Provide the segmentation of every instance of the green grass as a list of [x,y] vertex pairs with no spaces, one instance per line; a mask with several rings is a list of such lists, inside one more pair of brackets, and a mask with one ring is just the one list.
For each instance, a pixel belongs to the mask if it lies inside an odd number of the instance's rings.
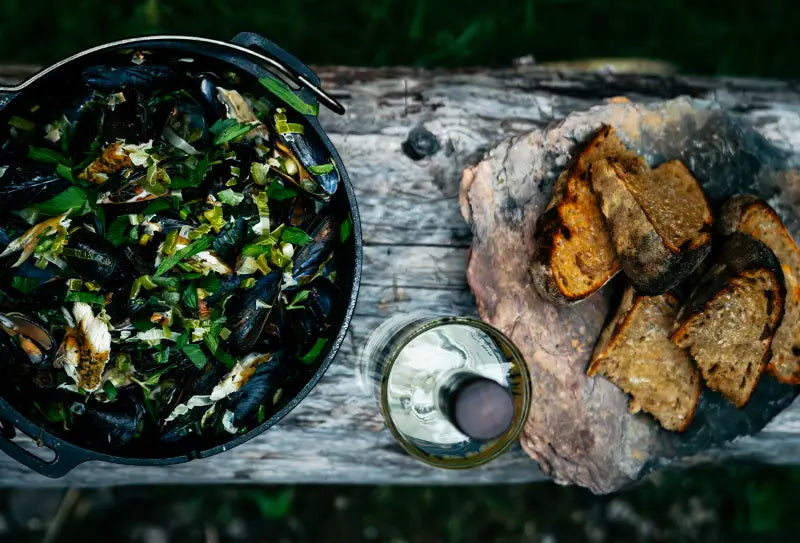
[[800,75],[795,56],[800,41],[800,5],[792,0],[708,0],[701,3],[688,0],[494,0],[295,0],[280,2],[169,0],[127,0],[112,2],[97,0],[3,0],[0,10],[0,60],[48,63],[88,46],[123,37],[161,32],[185,33],[226,39],[243,30],[261,32],[309,63],[365,65],[508,65],[512,58],[532,53],[538,61],[612,56],[617,57],[646,56],[674,62],[684,72],[737,75],[791,77]]

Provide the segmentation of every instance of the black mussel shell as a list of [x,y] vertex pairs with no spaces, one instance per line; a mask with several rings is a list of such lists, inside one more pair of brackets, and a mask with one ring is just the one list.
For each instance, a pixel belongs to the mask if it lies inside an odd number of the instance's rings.
[[232,312],[229,326],[233,330],[229,343],[237,353],[247,353],[251,352],[260,339],[270,315],[271,308],[275,305],[282,280],[282,273],[275,271],[259,279],[253,287],[247,290],[240,291],[229,302]]
[[340,179],[339,173],[333,162],[328,150],[315,132],[308,130],[294,130],[292,126],[301,126],[286,110],[278,109],[271,114],[272,128],[281,142],[290,149],[293,154],[301,164],[309,173],[326,195],[333,195],[337,189]]
[[228,223],[214,239],[212,246],[215,252],[225,261],[232,261],[237,255],[244,243],[247,233],[248,224],[246,219],[239,217],[232,223]]
[[204,111],[210,125],[220,119],[224,118],[226,114],[225,107],[217,98],[217,88],[219,80],[214,74],[206,73],[200,73],[195,76],[195,84],[201,105]]
[[[194,154],[208,150],[212,142],[202,106],[189,101],[179,101],[173,104],[168,114],[164,128],[164,137],[167,142],[187,153]],[[185,147],[184,142],[192,148]]]
[[0,178],[0,209],[18,210],[33,204],[41,203],[55,196],[68,188],[71,184],[56,172],[55,166],[50,164],[40,164],[28,162],[24,164],[11,165]]
[[107,144],[123,139],[126,143],[135,144],[143,143],[153,138],[150,129],[150,115],[143,94],[135,89],[126,89],[122,93],[125,100],[115,105],[105,105],[102,123],[102,143]]
[[84,82],[91,88],[106,93],[117,92],[129,88],[135,88],[141,90],[150,90],[164,86],[177,78],[178,74],[174,69],[168,66],[152,64],[143,64],[127,66],[99,65],[86,68],[82,73]]
[[79,230],[69,236],[67,245],[63,253],[69,267],[84,279],[98,282],[102,286],[113,287],[133,280],[133,273],[127,264],[127,260],[110,244],[100,237],[85,230]]
[[338,230],[331,216],[327,216],[320,220],[310,233],[313,239],[294,254],[293,277],[298,283],[303,284],[315,276],[321,267],[331,256],[338,240]]
[[282,390],[287,384],[289,380],[289,372],[282,356],[279,352],[270,360],[259,365],[255,372],[239,391],[228,397],[229,409],[234,413],[233,422],[234,426],[241,427],[248,423],[258,412],[260,407],[264,406],[271,414],[282,396]]
[[76,431],[87,436],[87,441],[99,445],[114,448],[119,448],[131,442],[139,433],[143,420],[145,410],[138,400],[130,396],[121,394],[116,401],[108,403],[92,402],[88,404],[82,409],[73,409],[76,414]]

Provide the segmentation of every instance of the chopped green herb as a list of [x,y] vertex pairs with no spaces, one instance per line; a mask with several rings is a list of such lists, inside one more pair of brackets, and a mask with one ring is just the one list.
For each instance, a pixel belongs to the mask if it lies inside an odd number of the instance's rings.
[[272,77],[259,79],[260,83],[268,90],[282,100],[288,105],[303,115],[310,115],[314,116],[318,115],[319,107],[318,103],[312,104],[308,104],[282,81]]
[[123,215],[116,218],[112,222],[106,233],[105,238],[116,247],[117,247],[124,243],[127,239],[125,233],[130,224],[127,216]]
[[39,283],[39,279],[17,276],[12,277],[12,287],[16,289],[24,294],[28,294],[38,287]]
[[340,227],[340,239],[343,244],[350,237],[352,233],[353,223],[352,216],[348,215],[346,219],[342,223]]
[[255,123],[239,123],[234,119],[226,119],[223,121],[218,121],[209,129],[214,135],[215,133],[214,145],[221,145],[231,141],[244,135],[253,130]]
[[266,409],[264,405],[260,405],[258,410],[257,417],[258,424],[262,424],[266,419]]
[[117,389],[111,381],[106,381],[103,386],[103,391],[108,399],[113,402],[116,398],[118,393]]
[[209,222],[214,229],[216,233],[219,233],[221,229],[225,226],[226,222],[223,214],[223,210],[221,206],[214,206],[210,209],[205,211],[203,215]]
[[223,363],[226,367],[231,368],[236,364],[237,360],[225,351],[219,347],[214,354],[217,360]]
[[155,275],[157,277],[164,274],[171,269],[181,261],[196,255],[208,249],[212,243],[212,239],[209,237],[204,237],[194,241],[187,246],[175,252],[175,254],[167,256],[162,260],[157,269]]
[[290,187],[286,187],[276,180],[271,183],[267,189],[267,194],[269,198],[278,201],[283,201],[297,196],[297,191]]
[[196,344],[188,344],[181,348],[182,351],[198,369],[202,369],[208,361],[207,357],[200,346]]
[[309,172],[315,175],[323,175],[334,171],[335,167],[333,163],[329,163],[322,165],[311,165],[307,167]]
[[164,199],[157,199],[147,206],[142,213],[144,215],[148,215],[155,214],[159,212],[171,208],[171,203]]
[[244,194],[235,192],[230,189],[226,189],[218,193],[218,197],[221,202],[228,205],[235,206],[239,205],[244,199]]
[[286,226],[281,235],[281,240],[287,242],[300,246],[304,246],[314,239],[300,228],[292,226]]
[[186,306],[192,309],[198,309],[198,300],[196,288],[190,284],[184,289],[182,297],[183,301]]
[[66,165],[62,164],[58,164],[56,167],[56,172],[62,177],[72,183],[75,183],[75,179],[73,173],[72,168]]
[[158,353],[157,358],[158,363],[163,365],[164,364],[168,363],[170,354],[170,347],[166,346],[163,350]]
[[65,297],[65,301],[70,302],[82,302],[92,304],[99,304],[101,305],[105,303],[105,297],[101,294],[90,292],[83,292],[71,291],[66,293]]
[[155,162],[149,166],[146,174],[144,178],[141,182],[142,187],[150,193],[154,195],[159,196],[166,194],[169,190],[167,187],[171,185],[171,180],[164,167],[159,167]]
[[319,338],[308,352],[304,355],[299,358],[302,363],[307,364],[311,364],[316,360],[327,344],[328,340],[327,338]]
[[308,290],[302,290],[296,294],[290,303],[286,307],[287,310],[299,309],[303,308],[302,302],[304,302],[308,298],[310,291]]
[[8,124],[13,127],[23,131],[30,131],[35,128],[35,124],[29,120],[18,116],[13,116],[9,119]]
[[72,216],[79,216],[88,211],[86,191],[76,186],[72,186],[52,198],[34,206],[42,215],[55,217],[64,213],[69,210],[73,210]]
[[66,158],[62,154],[50,149],[30,146],[27,158],[40,163],[61,164],[67,164],[68,162]]
[[220,288],[221,282],[219,275],[215,274],[209,274],[200,277],[197,282],[197,286],[209,292],[215,292]]
[[48,402],[42,405],[34,402],[35,407],[48,422],[53,423],[63,422],[66,418],[66,410],[63,403],[59,402]]

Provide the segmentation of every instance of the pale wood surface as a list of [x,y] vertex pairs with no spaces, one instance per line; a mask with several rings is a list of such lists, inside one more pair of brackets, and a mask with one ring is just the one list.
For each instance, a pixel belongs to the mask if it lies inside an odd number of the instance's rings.
[[[765,136],[787,147],[800,146],[800,90],[793,84],[775,81],[618,75],[607,73],[563,72],[528,67],[520,70],[446,70],[320,68],[326,86],[349,108],[342,118],[323,110],[321,120],[343,157],[355,185],[363,224],[365,245],[362,289],[350,333],[336,360],[315,390],[278,426],[246,444],[216,457],[164,468],[123,466],[94,462],[80,466],[63,479],[50,481],[0,454],[0,486],[42,486],[189,483],[455,483],[525,482],[544,479],[534,463],[518,447],[488,466],[463,473],[432,469],[405,456],[384,428],[373,401],[360,390],[355,377],[357,353],[370,331],[382,320],[396,313],[421,309],[475,315],[474,301],[466,286],[464,271],[471,233],[460,214],[457,196],[462,169],[480,159],[484,152],[504,138],[561,119],[571,111],[585,109],[617,94],[644,101],[686,94],[713,99],[746,115]],[[757,436],[739,440],[722,451],[712,451],[692,463],[719,458],[750,458],[773,463],[792,463],[800,459],[800,403],[796,403]],[[400,148],[411,129],[422,124],[438,138],[442,149],[432,157],[412,162]],[[0,66],[0,82],[16,81],[32,71],[28,66]]]

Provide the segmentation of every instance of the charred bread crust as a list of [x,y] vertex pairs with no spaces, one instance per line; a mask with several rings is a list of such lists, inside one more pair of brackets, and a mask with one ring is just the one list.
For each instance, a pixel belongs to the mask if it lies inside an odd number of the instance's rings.
[[[613,155],[625,149],[611,126],[602,126],[572,160],[565,171],[561,174],[556,182],[551,199],[543,214],[538,218],[534,234],[536,249],[530,268],[533,283],[542,298],[554,304],[565,305],[582,300],[597,291],[616,275],[620,269],[606,226],[598,209],[599,222],[593,230],[601,245],[609,250],[608,258],[602,269],[598,270],[597,277],[587,281],[589,285],[585,288],[575,291],[571,290],[563,284],[555,270],[556,266],[555,259],[559,247],[570,240],[573,234],[568,225],[565,215],[569,213],[570,207],[579,206],[581,198],[587,199],[585,204],[597,208],[597,200],[591,192],[591,187],[588,175],[589,164],[594,158],[608,153]],[[591,274],[581,269],[577,271],[587,277]],[[585,188],[584,195],[579,194],[578,187]],[[577,261],[576,267],[580,267]]]
[[594,162],[591,168],[592,185],[611,232],[611,236],[623,270],[640,293],[652,296],[660,295],[677,285],[692,273],[710,252],[712,221],[708,203],[698,183],[683,165],[675,161],[663,165],[658,168],[679,169],[695,183],[693,198],[700,199],[705,208],[703,223],[694,236],[677,247],[655,227],[650,211],[630,188],[628,180],[634,177],[645,178],[654,174],[640,156],[627,156],[620,159],[607,159]]
[[717,224],[718,231],[724,235],[740,232],[751,235],[768,245],[772,249],[782,266],[786,287],[786,298],[784,319],[775,335],[772,346],[772,356],[766,370],[779,381],[789,384],[800,384],[800,250],[775,210],[762,200],[752,195],[736,195],[728,200],[722,208]]

